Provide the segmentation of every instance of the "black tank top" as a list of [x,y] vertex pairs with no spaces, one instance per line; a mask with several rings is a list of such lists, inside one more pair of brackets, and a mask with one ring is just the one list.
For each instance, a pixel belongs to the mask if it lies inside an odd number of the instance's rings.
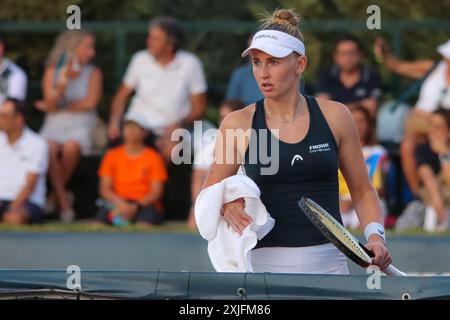
[[[249,144],[245,154],[244,170],[246,175],[256,182],[261,192],[261,199],[267,210],[275,220],[275,225],[271,232],[256,244],[256,248],[265,247],[301,247],[327,243],[328,241],[307,218],[298,206],[298,202],[302,196],[309,197],[320,205],[341,223],[339,207],[338,182],[338,148],[331,130],[314,97],[305,96],[307,102],[310,118],[308,131],[304,139],[297,143],[286,143],[276,138],[266,125],[264,106],[264,100],[257,101],[252,123],[252,131]],[[271,157],[271,143],[279,143],[279,165],[277,174],[267,175],[261,173],[261,169],[271,167],[266,158],[261,156],[261,146],[265,146],[262,154]],[[257,133],[261,129],[265,129],[266,138]],[[257,156],[249,156],[257,149]]]

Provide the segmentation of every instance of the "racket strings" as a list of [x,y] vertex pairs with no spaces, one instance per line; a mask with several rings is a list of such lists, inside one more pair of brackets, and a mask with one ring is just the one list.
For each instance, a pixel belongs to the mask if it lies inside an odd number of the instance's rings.
[[309,201],[304,201],[309,208],[309,209],[316,213],[316,215],[307,215],[311,218],[316,221],[316,225],[320,226],[321,231],[327,233],[329,239],[331,235],[333,238],[337,238],[337,241],[334,242],[335,245],[346,248],[350,250],[361,259],[365,262],[369,264],[371,263],[371,258],[367,254],[360,246],[358,241],[332,217],[322,211],[322,209],[318,207],[313,203],[309,203]]

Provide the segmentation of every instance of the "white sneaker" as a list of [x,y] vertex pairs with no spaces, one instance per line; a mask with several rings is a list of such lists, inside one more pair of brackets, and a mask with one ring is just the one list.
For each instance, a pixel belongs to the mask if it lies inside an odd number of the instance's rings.
[[425,231],[429,232],[433,232],[436,231],[437,223],[437,214],[434,208],[430,206],[427,206],[425,211],[424,224],[423,226]]

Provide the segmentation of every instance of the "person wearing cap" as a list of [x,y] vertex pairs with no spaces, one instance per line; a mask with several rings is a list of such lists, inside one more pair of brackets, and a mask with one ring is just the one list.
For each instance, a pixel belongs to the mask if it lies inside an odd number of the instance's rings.
[[[392,54],[389,47],[383,38],[379,38],[375,41],[374,48],[374,52],[377,60],[382,62],[384,66],[393,72],[412,79],[421,79],[433,68],[432,72],[426,77],[420,88],[419,97],[409,115],[407,119],[421,118],[425,121],[429,121],[432,113],[440,107],[446,109],[450,109],[450,39],[437,47],[437,52],[443,57],[440,61],[436,62],[430,59],[411,61],[400,60]],[[413,194],[418,197],[420,188],[420,179],[417,170],[417,164],[414,157],[415,149],[418,143],[416,136],[413,132],[405,132],[400,149],[401,161],[404,174],[410,188]]]
[[100,185],[99,190],[103,203],[96,218],[97,221],[118,226],[136,222],[142,224],[160,224],[163,220],[163,209],[160,201],[163,193],[164,185],[167,179],[167,174],[164,162],[160,154],[151,147],[147,147],[144,143],[147,133],[146,129],[147,125],[144,115],[135,112],[128,112],[124,117],[123,134],[124,144],[108,151],[102,161],[98,174],[100,178]]
[[[278,9],[265,22],[254,36],[251,45],[243,52],[243,56],[251,55],[254,76],[265,98],[240,110],[228,114],[221,123],[216,141],[214,161],[210,168],[203,189],[237,173],[240,168],[260,188],[260,198],[275,221],[275,227],[251,250],[251,260],[254,271],[259,272],[315,273],[324,274],[349,274],[345,256],[325,238],[300,210],[298,203],[302,196],[310,197],[342,223],[339,210],[338,178],[337,173],[339,167],[347,182],[361,226],[365,231],[367,246],[374,254],[373,264],[377,265],[383,270],[393,261],[386,247],[382,214],[377,193],[370,182],[356,128],[351,114],[345,106],[338,102],[301,95],[298,90],[300,78],[306,67],[307,61],[303,39],[298,27],[299,18],[292,10]],[[252,222],[250,216],[245,213],[245,200],[241,198],[223,205],[222,210],[223,217],[239,236]]]

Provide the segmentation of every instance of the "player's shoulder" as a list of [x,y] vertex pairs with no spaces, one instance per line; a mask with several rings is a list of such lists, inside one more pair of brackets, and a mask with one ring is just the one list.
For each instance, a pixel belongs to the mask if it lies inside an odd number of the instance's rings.
[[247,129],[251,127],[251,124],[256,107],[255,102],[239,110],[234,111],[230,113],[223,119],[220,127],[228,129],[228,128],[239,129]]
[[328,122],[346,123],[352,120],[352,117],[349,109],[342,103],[332,100],[325,99],[319,98],[315,98],[320,109],[323,114]]

